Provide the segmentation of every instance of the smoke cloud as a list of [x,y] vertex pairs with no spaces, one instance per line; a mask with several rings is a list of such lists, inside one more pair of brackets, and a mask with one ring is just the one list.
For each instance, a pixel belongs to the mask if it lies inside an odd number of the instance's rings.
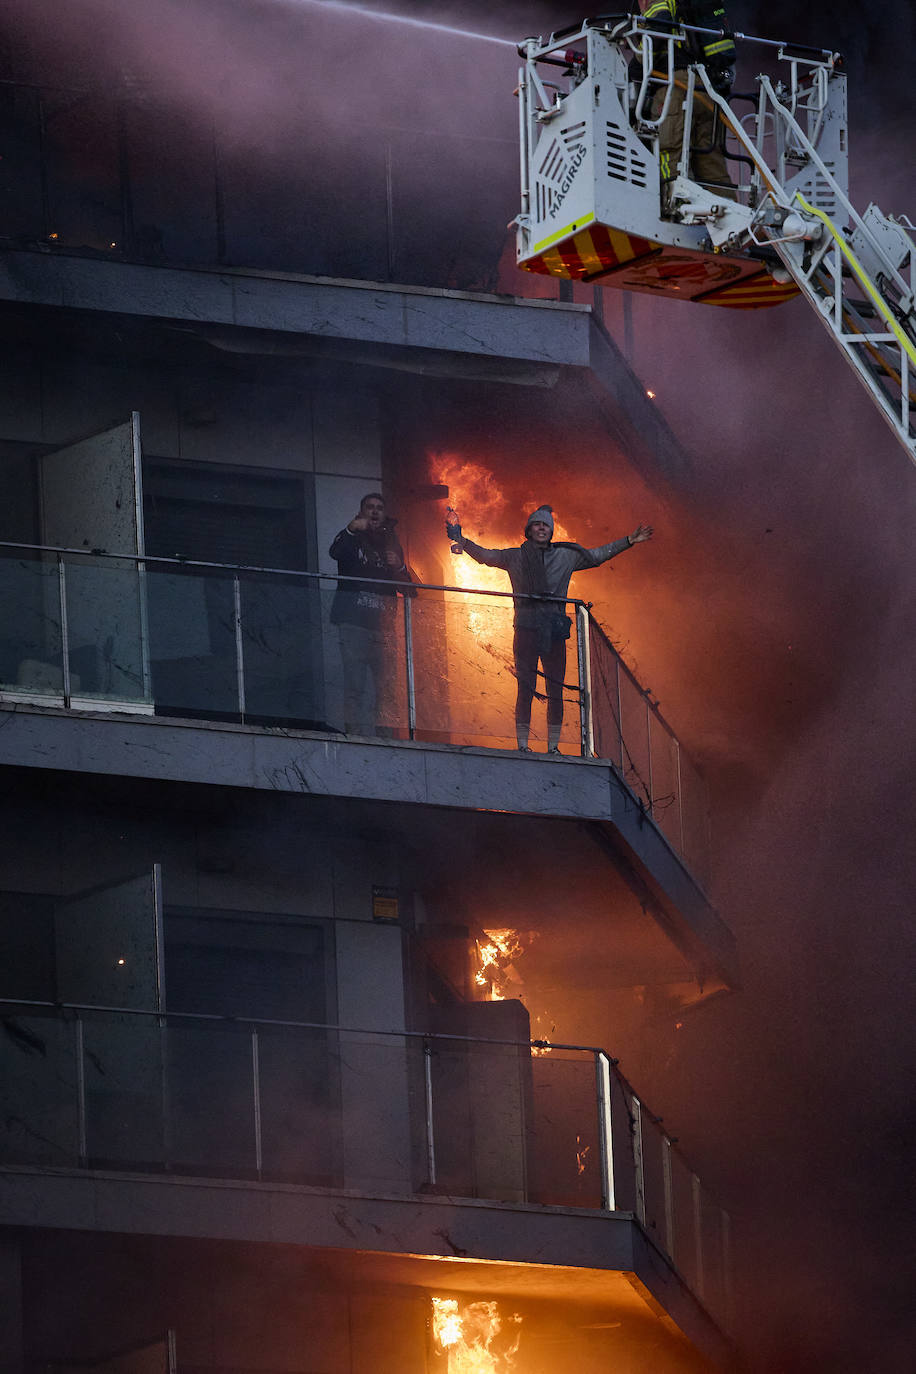
[[[422,464],[445,448],[487,467],[501,493],[500,521],[549,499],[572,538],[595,544],[649,519],[657,538],[574,590],[590,597],[688,745],[705,762],[713,790],[718,861],[714,895],[742,950],[745,990],[686,1017],[680,1032],[663,1015],[645,1044],[646,1092],[678,1126],[685,1149],[734,1215],[745,1348],[758,1374],[836,1374],[869,1369],[910,1374],[913,1344],[909,1142],[914,1118],[908,1094],[916,1048],[907,974],[915,955],[908,898],[916,875],[911,686],[916,668],[912,542],[916,473],[811,311],[801,302],[749,315],[634,297],[626,330],[620,294],[605,291],[606,320],[692,460],[664,497],[636,476],[595,424],[535,408],[526,388],[506,388],[484,426],[477,393],[454,388],[455,412],[447,425],[436,401],[438,433],[421,436],[425,411],[414,412],[418,480],[437,480]],[[279,266],[448,284],[495,286],[495,271],[467,278],[476,252],[497,262],[518,197],[512,48],[278,0],[7,1],[7,44],[44,84],[119,83],[149,92],[181,130],[182,149],[218,137],[229,192],[250,194],[227,252],[241,262],[254,243]],[[913,212],[909,141],[914,97],[907,64],[916,18],[907,0],[876,6],[779,1],[729,5],[735,28],[844,51],[850,75],[853,200]],[[409,17],[516,39],[576,21],[576,6],[411,3]],[[389,213],[378,139],[383,128],[399,179]],[[353,228],[345,245],[330,240],[342,208]],[[182,227],[161,225],[167,246]]]

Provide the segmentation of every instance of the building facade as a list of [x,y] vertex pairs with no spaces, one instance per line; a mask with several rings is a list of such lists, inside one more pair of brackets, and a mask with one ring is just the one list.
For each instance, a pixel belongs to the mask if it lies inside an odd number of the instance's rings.
[[[309,116],[305,164],[228,140],[223,108],[184,110],[156,66],[128,71],[119,53],[71,54],[50,77],[34,70],[44,39],[17,34],[7,56],[10,202],[0,258],[0,321],[6,358],[0,405],[0,748],[5,782],[0,920],[4,948],[0,1238],[3,1374],[96,1369],[122,1374],[429,1374],[433,1371],[693,1371],[730,1368],[728,1221],[615,1059],[635,1075],[644,1028],[659,1006],[692,1008],[736,984],[734,941],[704,891],[708,820],[700,775],[585,603],[574,601],[560,758],[513,749],[512,598],[451,552],[441,530],[446,497],[466,504],[507,544],[518,521],[483,478],[517,490],[610,448],[617,488],[665,482],[683,456],[601,323],[600,300],[526,298],[488,211],[441,225],[423,197],[444,157],[470,181],[485,135],[408,134],[397,122],[371,147],[351,130],[321,158],[325,125]],[[415,581],[388,605],[371,721],[347,729],[331,542],[372,490],[386,494]],[[358,167],[360,195],[350,194],[334,166]],[[494,139],[487,167],[500,171],[507,140]],[[307,252],[288,227],[297,202]]]

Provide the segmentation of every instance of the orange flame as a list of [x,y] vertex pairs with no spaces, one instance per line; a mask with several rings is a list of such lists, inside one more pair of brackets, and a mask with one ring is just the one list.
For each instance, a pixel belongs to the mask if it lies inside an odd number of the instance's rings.
[[452,505],[459,508],[464,507],[469,518],[468,534],[480,533],[483,526],[476,522],[482,521],[491,528],[504,528],[507,501],[491,470],[482,464],[457,454],[438,453],[430,455],[430,470],[436,481],[449,486],[449,499]]
[[514,962],[524,951],[516,930],[507,927],[483,931],[487,940],[476,942],[479,967],[473,979],[477,986],[486,989],[484,1000],[497,1001],[505,999],[507,982],[515,982],[521,988],[521,980],[513,966]]
[[[512,603],[507,597],[469,597],[462,592],[484,591],[509,592],[509,582],[505,571],[479,564],[467,555],[453,555],[445,580],[463,591],[445,594],[448,619],[455,642],[472,646],[452,663],[452,686],[466,685],[480,698],[481,684],[486,684],[494,706],[490,713],[494,720],[510,717],[514,680],[511,676],[513,618]],[[449,503],[457,509],[465,534],[486,547],[503,546],[508,523],[505,511],[507,502],[490,469],[480,463],[455,454],[430,454],[430,474],[434,481],[449,486]]]
[[[482,464],[451,454],[439,454],[432,457],[431,463],[435,481],[449,486],[449,503],[459,511],[465,534],[488,547],[495,547],[503,537],[502,532],[506,527],[506,500],[491,471]],[[455,585],[463,588],[508,591],[508,581],[504,571],[478,564],[466,556],[455,556],[452,565]],[[483,626],[471,624],[472,631],[479,633]]]
[[444,1350],[457,1344],[462,1340],[463,1329],[457,1300],[440,1298],[433,1295],[431,1300],[433,1307],[433,1334],[437,1345]]
[[498,1340],[504,1331],[498,1303],[491,1301],[477,1301],[461,1307],[456,1299],[432,1296],[431,1300],[433,1309],[432,1328],[437,1352],[446,1355],[448,1374],[492,1374],[511,1369],[520,1343],[521,1316],[514,1314],[508,1319],[510,1326],[515,1328],[514,1335],[508,1334]]
[[[525,515],[541,503],[531,496],[523,508],[513,513],[507,510],[508,502],[491,469],[479,462],[454,454],[430,454],[430,470],[434,481],[449,486],[449,504],[458,510],[464,533],[485,547],[513,546],[522,543],[522,529]],[[504,571],[477,564],[467,556],[455,558],[452,565],[455,585],[467,589],[508,590],[508,581]],[[568,539],[565,527],[555,518],[554,538]]]
[[580,1177],[585,1172],[586,1166],[587,1156],[591,1148],[590,1146],[582,1146],[580,1135],[576,1136],[576,1148],[577,1172]]

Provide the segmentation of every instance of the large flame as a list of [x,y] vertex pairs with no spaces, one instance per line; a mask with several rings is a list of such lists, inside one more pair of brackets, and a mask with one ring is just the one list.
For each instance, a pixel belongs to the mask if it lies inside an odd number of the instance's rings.
[[513,966],[515,961],[524,951],[517,931],[510,928],[499,928],[484,931],[485,940],[476,942],[478,965],[474,978],[476,986],[484,990],[484,1000],[497,1001],[505,999],[509,982],[517,984],[516,995],[521,991],[521,979]]
[[504,1330],[504,1323],[496,1301],[477,1301],[462,1307],[456,1299],[432,1296],[432,1328],[436,1351],[446,1357],[448,1374],[494,1374],[512,1369],[520,1341],[521,1317],[516,1313],[507,1319],[508,1330]]
[[[515,685],[513,661],[513,603],[508,596],[466,595],[475,591],[509,592],[509,581],[505,571],[476,563],[469,555],[452,555],[445,580],[463,591],[444,593],[448,661],[447,674],[453,712],[465,716],[471,729],[466,739],[457,738],[455,742],[488,743],[504,748],[511,739]],[[510,543],[505,499],[489,467],[457,455],[438,454],[430,456],[430,474],[436,482],[448,484],[451,504],[457,508],[465,535],[487,547],[502,547]]]
[[[431,474],[435,482],[449,486],[449,503],[458,511],[465,534],[485,547],[510,547],[521,543],[525,515],[540,503],[534,498],[525,503],[524,509],[514,512],[508,510],[508,502],[491,469],[483,464],[456,454],[439,453],[430,456]],[[454,585],[462,588],[495,591],[508,591],[508,580],[504,571],[478,564],[466,556],[456,556],[452,562]],[[564,527],[555,519],[555,538],[564,539],[568,537]]]
[[[482,991],[482,1000],[495,1001],[505,1000],[508,995],[523,999],[523,980],[515,965],[517,959],[526,951],[518,931],[512,928],[495,928],[483,931],[484,939],[475,941],[478,966],[474,975],[474,985]],[[551,1053],[550,1041],[539,1029],[549,1019],[538,1013],[534,1019],[535,1038],[541,1043],[532,1046],[531,1053],[534,1058]],[[529,931],[527,935],[528,943],[536,937],[536,932]],[[551,1021],[550,1026],[551,1033],[555,1028]]]
[[[448,485],[450,504],[458,511],[465,534],[485,547],[497,547],[509,541],[504,532],[507,528],[506,500],[491,471],[482,464],[451,454],[437,454],[430,460],[435,482]],[[457,555],[451,561],[452,579],[455,586],[469,590],[506,591],[510,588],[504,570],[479,564],[466,555]],[[499,600],[486,598],[476,604],[451,594],[452,599],[461,601],[468,608],[468,627],[477,639],[485,635],[493,620],[491,609],[498,615],[501,608]]]

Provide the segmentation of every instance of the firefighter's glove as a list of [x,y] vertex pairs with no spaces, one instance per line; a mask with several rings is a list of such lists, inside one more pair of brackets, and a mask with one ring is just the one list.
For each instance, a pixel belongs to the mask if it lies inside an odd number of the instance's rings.
[[458,542],[462,537],[462,533],[460,524],[456,522],[452,523],[446,520],[446,532],[449,539]]
[[721,66],[711,65],[707,68],[711,86],[716,93],[725,98],[729,97],[735,78],[735,66]]

